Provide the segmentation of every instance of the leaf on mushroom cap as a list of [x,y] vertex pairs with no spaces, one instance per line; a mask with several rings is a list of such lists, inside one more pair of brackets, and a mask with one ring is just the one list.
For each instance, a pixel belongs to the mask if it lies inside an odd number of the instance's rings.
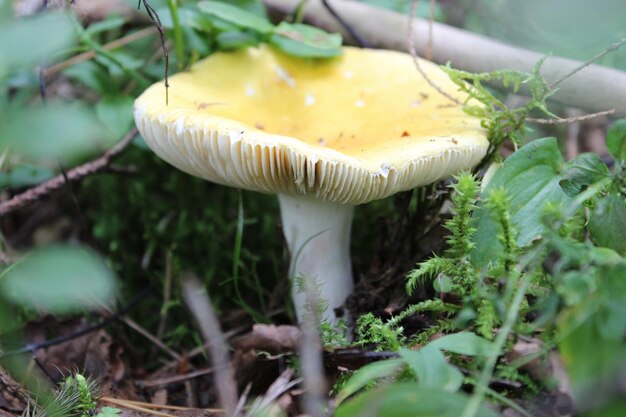
[[[328,201],[355,204],[364,203],[440,179],[477,164],[487,151],[486,131],[480,127],[480,120],[464,113],[461,108],[436,92],[417,72],[409,55],[392,51],[368,50],[346,47],[341,57],[328,60],[305,60],[288,56],[265,46],[260,48],[215,54],[193,66],[189,72],[178,74],[170,78],[169,106],[166,102],[163,83],[153,85],[135,101],[135,117],[137,125],[149,146],[162,158],[183,171],[214,182],[262,192],[310,195]],[[434,64],[422,60],[422,65],[433,81],[459,99],[464,100],[446,74]]]

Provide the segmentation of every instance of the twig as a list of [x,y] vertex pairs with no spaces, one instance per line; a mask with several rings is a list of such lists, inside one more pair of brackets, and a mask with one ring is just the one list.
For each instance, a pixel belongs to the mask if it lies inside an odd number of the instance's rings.
[[214,382],[220,405],[224,409],[226,416],[233,417],[237,402],[237,390],[234,378],[234,372],[230,363],[227,344],[226,343],[218,321],[204,288],[195,276],[189,275],[183,279],[183,295],[188,307],[195,318],[204,341],[208,344],[215,370],[214,375]]
[[165,43],[165,31],[158,15],[152,6],[148,2],[147,0],[138,0],[138,10],[140,10],[142,2],[149,17],[154,26],[157,30],[160,38],[163,55],[165,62],[165,73],[164,77],[165,95],[166,93],[165,101],[167,106],[169,99],[169,53]]
[[200,410],[210,412],[222,412],[223,410],[215,408],[203,408],[199,409],[187,407],[167,405],[153,404],[140,401],[128,400],[124,399],[124,400],[117,399],[106,396],[98,398],[99,400],[107,402],[111,400],[118,402],[122,405],[122,403],[127,404],[131,404],[140,406],[147,409],[158,409],[179,411],[192,410]]
[[187,380],[195,378],[213,373],[216,370],[212,367],[189,372],[184,374],[161,378],[153,380],[148,380],[138,381],[134,382],[139,386],[144,387],[152,387],[171,384],[172,383],[187,381]]
[[612,109],[605,111],[589,114],[565,118],[551,119],[533,118],[529,117],[525,118],[526,121],[541,124],[553,125],[560,124],[565,124],[577,122],[591,119],[603,116],[615,114],[616,109]]
[[[76,55],[66,60],[44,69],[42,74],[46,77],[49,77],[69,67],[94,58],[98,54],[94,51],[89,49],[89,51]],[[157,29],[153,27],[148,27],[115,40],[102,46],[103,49],[109,51],[123,46],[157,33]]]
[[623,46],[626,42],[626,38],[625,38],[613,44],[603,51],[597,54],[590,59],[568,73],[562,77],[555,81],[548,87],[552,90],[562,82],[574,75],[595,62],[604,56],[618,49]]
[[120,309],[113,315],[103,320],[98,323],[71,334],[37,342],[28,344],[22,348],[0,354],[0,361],[8,357],[14,356],[26,353],[33,353],[38,350],[70,341],[90,333],[94,332],[111,324],[116,321],[128,311],[141,301],[148,293],[152,291],[152,287],[148,287],[135,296],[128,304]]
[[[39,185],[25,191],[0,204],[0,218],[12,212],[31,204],[60,189],[65,185],[65,177],[61,174]],[[68,171],[66,175],[68,181],[76,181],[99,172],[105,170],[114,158],[120,154],[132,141],[138,134],[137,128],[132,128],[120,142],[96,159],[74,168]]]
[[408,28],[408,42],[410,53],[417,70],[428,83],[432,87],[443,96],[447,98],[458,105],[464,105],[461,101],[455,98],[443,90],[436,84],[434,83],[421,67],[415,44],[414,33],[414,17],[416,13],[419,0],[413,0],[411,5]]
[[328,0],[322,0],[322,4],[335,19],[340,23],[353,39],[360,47],[367,48],[371,47],[367,41],[355,31],[353,27],[344,20],[341,16],[328,2]]
[[[429,32],[427,48],[425,56],[428,61],[432,60],[433,40],[433,28],[436,0],[430,0],[429,21]],[[413,12],[411,16],[414,16]]]
[[116,405],[136,411],[160,417],[178,417],[174,415],[153,410],[152,410],[144,406],[137,405],[124,400],[115,399],[110,397],[102,397],[101,400],[108,403]]

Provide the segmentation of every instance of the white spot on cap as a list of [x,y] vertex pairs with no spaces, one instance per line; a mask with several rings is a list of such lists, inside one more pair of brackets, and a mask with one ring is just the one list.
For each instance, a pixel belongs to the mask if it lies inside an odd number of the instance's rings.
[[315,104],[316,102],[316,98],[310,93],[306,95],[305,100],[305,106],[311,106]]
[[278,66],[275,66],[275,71],[279,79],[284,82],[290,87],[293,88],[296,86],[296,82],[286,70],[280,66],[276,65]]
[[383,177],[387,178],[388,175],[391,169],[391,166],[387,163],[382,163],[380,167],[380,173]]
[[249,84],[246,88],[246,95],[249,96],[254,96],[256,93],[255,89],[251,86]]
[[411,102],[410,105],[411,108],[415,108],[421,105],[422,102],[423,101],[418,99]]
[[354,71],[350,70],[348,70],[343,73],[344,78],[349,79],[351,79],[354,75]]
[[355,105],[358,107],[363,107],[367,104],[366,103],[364,100],[360,99],[355,101]]

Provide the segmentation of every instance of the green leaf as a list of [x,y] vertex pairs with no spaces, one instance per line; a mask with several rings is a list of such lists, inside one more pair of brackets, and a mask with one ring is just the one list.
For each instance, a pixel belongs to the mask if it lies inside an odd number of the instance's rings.
[[230,4],[251,13],[264,18],[267,18],[267,12],[265,7],[262,1],[258,0],[221,0],[222,2]]
[[[340,405],[335,412],[335,417],[351,417],[360,416],[383,417],[460,417],[468,402],[468,398],[465,394],[453,393],[436,389],[419,387],[412,383],[396,383],[366,392]],[[483,405],[478,411],[477,416],[484,417],[498,417],[497,413]]]
[[457,368],[449,364],[441,351],[429,344],[416,351],[403,348],[399,351],[401,358],[406,362],[416,375],[420,387],[440,389],[449,392],[456,392],[461,386],[463,382],[463,375]]
[[341,35],[337,33],[331,34],[317,28],[308,25],[300,24],[292,24],[285,22],[281,22],[276,28],[270,39],[270,43],[288,54],[301,57],[322,58],[332,57],[340,55],[342,51],[341,48],[342,40]]
[[251,33],[242,31],[227,31],[219,33],[216,37],[216,41],[220,50],[227,50],[241,48],[251,46],[255,46],[260,43],[260,39]]
[[274,26],[266,19],[232,5],[215,1],[202,1],[197,4],[201,11],[208,14],[219,18],[236,25],[239,27],[253,30],[262,34],[268,34],[273,30]]
[[588,186],[597,182],[605,178],[610,175],[608,168],[597,154],[591,153],[583,153],[565,164],[562,171],[562,178],[559,183],[563,190],[569,197],[573,197],[585,190]]
[[370,363],[362,367],[350,377],[337,396],[336,401],[340,403],[370,383],[382,378],[386,378],[397,374],[401,369],[405,367],[405,362],[398,359],[393,359]]
[[626,202],[622,196],[614,194],[609,194],[602,198],[596,200],[596,206],[589,220],[588,226],[592,239],[597,245],[610,248],[623,255],[626,254]]
[[91,153],[100,151],[111,143],[110,135],[104,135],[103,127],[98,121],[93,112],[86,107],[57,102],[49,102],[44,105],[10,109],[6,118],[0,120],[0,147],[9,148],[30,160],[39,161],[70,163]]
[[105,265],[103,261],[98,255],[87,249],[67,246],[54,246],[41,249],[37,249],[7,270],[0,278],[0,289],[6,298],[23,307],[38,311],[57,314],[69,313],[85,308],[101,308],[102,303],[109,303],[116,294],[117,287],[114,275]]
[[105,125],[112,134],[115,139],[119,139],[129,131],[133,124],[133,115],[132,111],[134,99],[129,96],[115,95],[117,96],[104,96],[96,105],[96,113],[101,122]]
[[[195,8],[183,7],[178,7],[178,16],[181,26],[193,28],[203,32],[211,32],[213,28],[213,24],[210,18]],[[160,18],[162,26],[167,29],[174,29],[174,23],[169,8],[162,8],[157,11]]]
[[[51,12],[24,19],[3,23],[0,27],[0,62],[5,62],[9,69],[23,68],[36,65],[43,59],[68,47],[75,41],[76,35],[72,21],[67,14],[59,12]],[[53,34],[53,36],[42,36],[42,34]]]
[[109,93],[118,89],[117,85],[109,75],[106,69],[102,66],[92,61],[86,61],[68,68],[63,71],[63,74],[71,78],[80,82],[89,88],[102,95]]
[[427,345],[428,347],[435,348],[458,354],[470,356],[485,356],[492,350],[492,342],[473,333],[469,332],[459,332],[442,337],[434,340]]
[[626,161],[626,119],[620,119],[613,123],[609,129],[607,134],[606,143],[608,149],[611,154],[615,160],[620,161]]
[[99,33],[121,28],[125,24],[125,20],[121,17],[117,16],[113,16],[107,18],[104,20],[90,24],[85,30],[86,33],[92,36]]
[[21,187],[35,185],[47,180],[53,177],[55,173],[50,168],[27,164],[19,164],[6,171],[0,172],[0,188],[11,187]]
[[[526,246],[535,239],[542,237],[545,227],[542,221],[543,209],[548,203],[558,205],[569,201],[569,197],[565,194],[559,185],[560,177],[559,173],[563,160],[555,138],[543,138],[531,142],[516,152],[507,159],[490,182],[482,194],[483,199],[496,189],[504,188],[510,198],[511,220],[520,232],[516,242],[520,246]],[[499,232],[499,226],[487,210],[483,207],[479,207],[474,213],[477,218],[477,230],[474,236],[476,245],[472,253],[472,259],[474,264],[480,267],[486,266],[489,262],[500,258],[502,254],[502,246],[495,237]]]

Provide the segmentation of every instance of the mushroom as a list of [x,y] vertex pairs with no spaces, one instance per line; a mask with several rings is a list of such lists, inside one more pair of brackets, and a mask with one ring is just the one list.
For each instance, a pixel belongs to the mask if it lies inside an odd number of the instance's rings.
[[[479,119],[469,116],[427,84],[415,69],[411,56],[398,52],[344,47],[342,56],[328,60],[302,59],[288,56],[267,46],[230,52],[219,52],[192,66],[190,70],[170,78],[169,105],[166,101],[163,83],[153,85],[136,100],[134,107],[135,121],[148,146],[161,158],[183,171],[216,183],[259,192],[278,194],[283,230],[291,255],[290,276],[314,281],[319,288],[320,297],[328,304],[322,318],[335,323],[353,286],[352,270],[349,254],[351,223],[354,206],[439,180],[477,164],[487,151],[488,141]],[[422,65],[434,82],[461,101],[465,99],[443,71],[433,63],[422,61]],[[302,321],[306,296],[292,284],[292,294],[298,319]]]

